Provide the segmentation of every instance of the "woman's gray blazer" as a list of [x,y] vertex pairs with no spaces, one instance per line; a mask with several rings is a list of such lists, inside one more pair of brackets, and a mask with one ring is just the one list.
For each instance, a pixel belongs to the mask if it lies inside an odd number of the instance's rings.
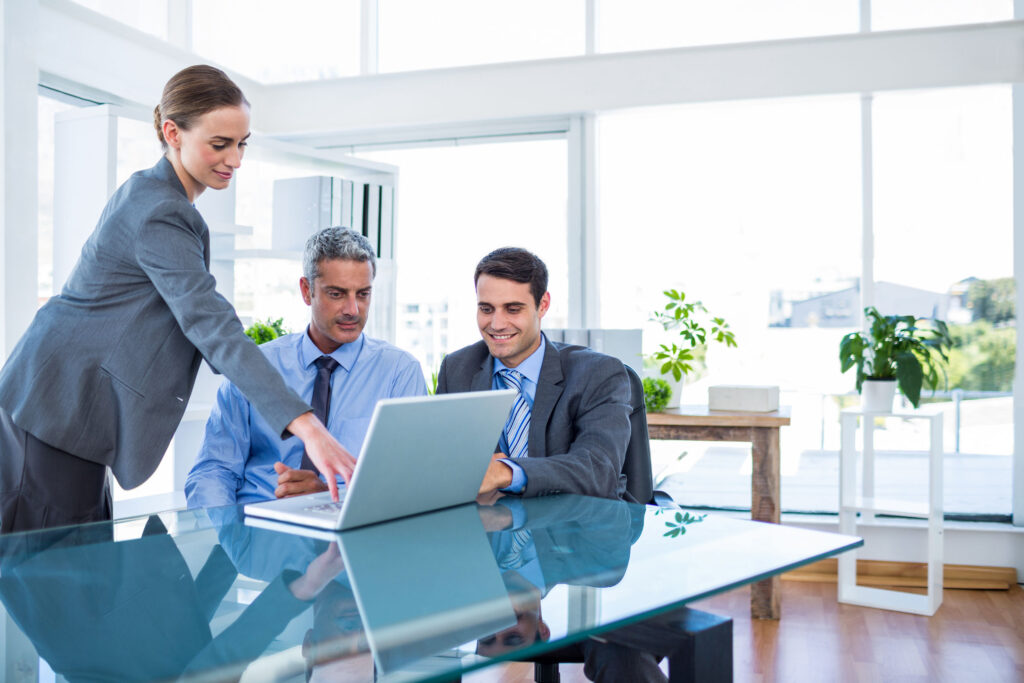
[[202,358],[237,385],[271,426],[285,435],[286,424],[310,409],[287,385],[245,334],[231,304],[215,291],[215,280],[209,271],[210,253],[208,227],[189,199],[170,162],[164,157],[154,168],[136,173],[111,197],[60,295],[52,297],[39,311],[0,372],[0,406],[10,414],[14,423],[43,442],[84,459],[110,466],[122,488],[139,486],[156,469],[185,411]]

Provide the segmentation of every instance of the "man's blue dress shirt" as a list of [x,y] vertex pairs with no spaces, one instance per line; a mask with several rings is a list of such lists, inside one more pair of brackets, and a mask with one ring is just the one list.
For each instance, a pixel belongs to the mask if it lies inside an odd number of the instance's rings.
[[[218,392],[196,462],[187,478],[185,488],[189,508],[208,507],[273,499],[278,476],[273,467],[279,460],[291,468],[300,468],[304,449],[301,440],[293,436],[284,440],[268,425],[234,384],[225,380]],[[339,364],[332,376],[331,401],[327,429],[357,459],[376,404],[382,398],[426,395],[426,386],[420,365],[411,355],[385,342],[361,335],[356,341],[341,346],[330,354]],[[306,332],[287,335],[259,347],[289,385],[305,401],[310,402],[317,370],[314,361],[322,355]]]
[[[542,334],[540,346],[515,368],[524,378],[522,382],[522,389],[531,411],[532,421],[532,410],[544,357],[546,341]],[[501,460],[512,469],[513,473],[512,483],[501,491],[515,493],[522,493],[528,480],[522,468],[512,459]],[[494,358],[493,365],[492,390],[508,389],[499,372],[508,367],[498,359]],[[509,451],[507,441],[503,430],[499,442],[499,449],[506,455]]]

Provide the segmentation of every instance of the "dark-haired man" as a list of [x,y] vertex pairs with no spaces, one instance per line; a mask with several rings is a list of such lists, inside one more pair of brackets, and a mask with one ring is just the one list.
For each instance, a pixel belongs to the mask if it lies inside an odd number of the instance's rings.
[[582,347],[551,342],[540,331],[541,320],[551,306],[546,265],[534,254],[520,248],[500,248],[483,257],[474,274],[478,302],[477,321],[483,340],[446,356],[438,376],[438,393],[514,388],[519,392],[480,490],[482,494],[497,490],[529,496],[569,493],[628,500],[622,468],[630,433],[630,388],[625,369],[619,360]]

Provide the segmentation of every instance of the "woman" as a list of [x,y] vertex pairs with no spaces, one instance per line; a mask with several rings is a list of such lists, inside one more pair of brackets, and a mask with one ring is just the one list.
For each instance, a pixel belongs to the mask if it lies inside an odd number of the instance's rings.
[[336,497],[336,474],[348,480],[355,460],[336,442],[246,336],[232,306],[217,293],[209,269],[209,230],[192,203],[207,188],[226,189],[240,164],[249,133],[249,105],[239,88],[221,70],[202,65],[184,69],[169,80],[153,116],[165,156],[151,169],[134,174],[110,199],[60,295],[50,299],[39,311],[0,372],[0,533],[111,518],[111,503],[106,471],[109,466],[124,489],[138,486],[154,472],[184,412],[202,358],[237,385],[282,437],[299,436]]

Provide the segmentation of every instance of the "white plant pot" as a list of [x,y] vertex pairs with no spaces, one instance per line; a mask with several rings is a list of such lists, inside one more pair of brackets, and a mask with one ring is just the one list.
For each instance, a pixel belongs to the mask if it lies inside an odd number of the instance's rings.
[[666,408],[670,409],[679,407],[681,403],[681,396],[686,377],[684,374],[681,379],[677,381],[671,374],[660,376],[670,385],[671,393]]
[[861,407],[864,412],[877,412],[881,413],[892,412],[897,382],[893,380],[868,380],[864,381],[862,386]]

